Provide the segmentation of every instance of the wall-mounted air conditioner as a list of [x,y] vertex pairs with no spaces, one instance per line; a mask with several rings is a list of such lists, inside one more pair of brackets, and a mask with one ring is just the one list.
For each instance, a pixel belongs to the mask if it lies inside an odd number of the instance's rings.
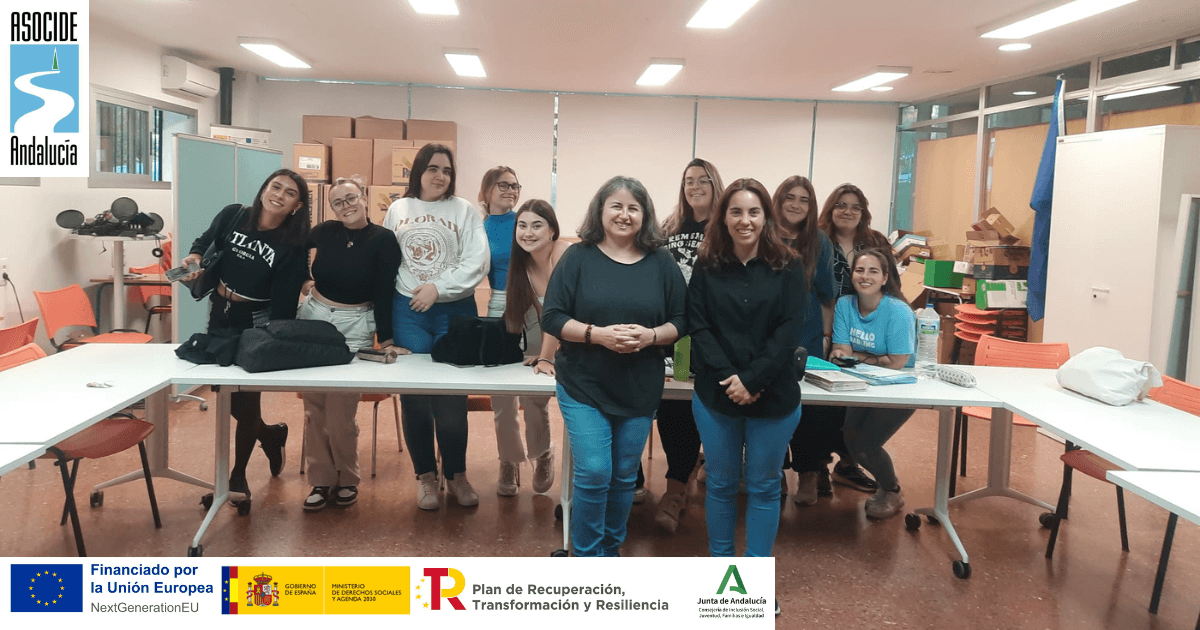
[[171,56],[162,56],[162,89],[166,91],[186,96],[206,98],[216,95],[219,90],[219,77],[218,73],[208,70],[179,58]]

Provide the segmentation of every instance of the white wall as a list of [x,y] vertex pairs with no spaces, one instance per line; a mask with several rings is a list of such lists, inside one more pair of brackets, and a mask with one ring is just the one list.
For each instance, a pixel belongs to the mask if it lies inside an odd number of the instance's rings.
[[[100,244],[70,239],[67,231],[57,227],[53,219],[62,210],[75,207],[89,217],[107,208],[116,197],[127,196],[133,198],[143,212],[155,212],[171,221],[171,190],[157,190],[88,188],[86,178],[43,178],[38,187],[0,186],[0,249],[0,258],[9,258],[9,271],[26,318],[37,316],[39,311],[32,292],[36,290],[50,290],[76,283],[88,287],[90,278],[111,275],[111,257]],[[111,25],[92,19],[90,79],[94,84],[198,109],[198,131],[205,135],[217,112],[216,99],[188,100],[164,93],[160,86],[160,58],[164,51],[161,47]],[[0,308],[6,318],[0,325],[6,327],[20,322],[17,305],[10,287],[0,288]],[[126,266],[152,265],[151,244],[135,243],[126,247]],[[144,310],[138,304],[131,304],[128,310],[131,325],[144,321]],[[39,325],[39,342],[49,349],[44,340],[44,329]],[[111,292],[105,291],[105,313],[111,313],[107,302]]]
[[887,235],[893,191],[893,173],[897,120],[897,106],[893,104],[867,104],[822,102],[817,105],[817,121],[814,140],[813,179],[819,197],[827,195],[840,184],[848,182],[859,186],[867,197],[871,211],[873,228]]

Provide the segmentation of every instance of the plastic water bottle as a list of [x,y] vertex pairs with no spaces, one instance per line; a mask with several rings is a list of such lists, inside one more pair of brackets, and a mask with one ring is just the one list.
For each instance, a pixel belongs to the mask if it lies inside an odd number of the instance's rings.
[[677,341],[674,348],[674,375],[675,380],[685,382],[689,380],[690,372],[691,345],[689,336],[684,336]]
[[940,334],[940,317],[931,304],[918,312],[917,323],[917,354],[915,364],[916,370],[919,375],[929,378],[936,378],[936,366],[938,362],[938,345]]

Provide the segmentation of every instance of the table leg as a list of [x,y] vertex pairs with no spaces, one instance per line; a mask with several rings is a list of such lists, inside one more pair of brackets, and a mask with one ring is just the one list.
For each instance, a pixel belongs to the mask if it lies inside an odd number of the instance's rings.
[[1157,614],[1164,582],[1175,531],[1178,519],[1178,515],[1172,512],[1169,518],[1164,539],[1162,551],[1154,585],[1149,610],[1152,614]]
[[[156,478],[174,480],[212,490],[212,484],[176,470],[169,467],[169,452],[170,430],[167,400],[169,388],[164,388],[146,397],[146,419],[155,425],[155,430],[146,440],[151,473]],[[143,480],[145,471],[139,468],[128,473],[93,486],[93,492],[132,481]]]
[[112,252],[113,268],[113,283],[112,310],[113,316],[112,329],[126,329],[126,298],[124,276],[124,266],[123,241],[114,239]]
[[189,556],[194,555],[199,556],[202,552],[201,541],[207,529],[228,499],[229,451],[231,408],[230,404],[232,388],[222,387],[217,391],[216,406],[214,460],[214,491],[211,505],[192,542],[192,546],[189,550]]
[[998,496],[1005,497],[1028,503],[1050,511],[1054,510],[1052,505],[1011,488],[1009,484],[1012,440],[1012,412],[1003,408],[992,409],[992,419],[990,425],[988,477],[988,486],[949,499],[949,504],[960,503],[986,497]]
[[949,407],[937,407],[939,419],[937,462],[935,489],[935,504],[933,508],[921,508],[914,510],[915,514],[933,517],[943,526],[964,565],[969,562],[969,557],[948,515],[950,477],[955,473],[951,456],[954,442],[954,409]]

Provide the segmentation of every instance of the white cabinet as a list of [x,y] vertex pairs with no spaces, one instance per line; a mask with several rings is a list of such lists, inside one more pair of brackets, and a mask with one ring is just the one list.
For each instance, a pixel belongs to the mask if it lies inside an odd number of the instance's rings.
[[1175,240],[1181,195],[1200,193],[1200,126],[1156,126],[1062,137],[1058,139],[1048,266],[1044,342],[1068,342],[1073,354],[1095,345],[1116,348],[1129,358],[1148,360],[1161,370],[1165,368],[1180,268]]

